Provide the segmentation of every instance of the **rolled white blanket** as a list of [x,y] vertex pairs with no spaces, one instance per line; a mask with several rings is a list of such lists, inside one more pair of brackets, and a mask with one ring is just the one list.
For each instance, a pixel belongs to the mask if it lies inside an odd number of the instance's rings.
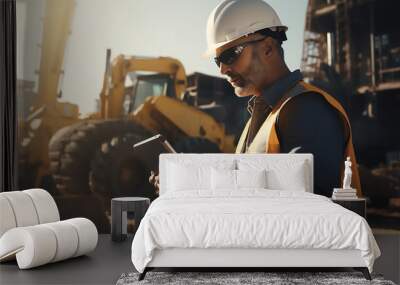
[[90,220],[83,218],[74,218],[74,219],[32,226],[14,228],[7,231],[0,239],[0,261],[8,260],[16,256],[17,262],[20,269],[26,269],[39,266],[47,263],[54,262],[86,254],[95,249],[98,239],[98,233],[96,227]]

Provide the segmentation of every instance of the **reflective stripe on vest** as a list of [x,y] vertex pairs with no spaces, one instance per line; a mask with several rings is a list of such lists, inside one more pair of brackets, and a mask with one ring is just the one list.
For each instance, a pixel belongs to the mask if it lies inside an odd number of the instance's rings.
[[[345,135],[348,139],[346,145],[340,172],[341,174],[341,182],[343,181],[344,173],[344,162],[347,156],[351,157],[352,165],[352,187],[356,189],[358,197],[362,196],[361,186],[352,139],[351,128],[349,120],[345,111],[338,101],[326,92],[316,87],[301,81],[297,85],[290,90],[288,92],[278,103],[272,110],[254,138],[246,152],[247,153],[280,153],[280,143],[277,135],[275,123],[283,106],[293,97],[310,92],[321,95],[328,103],[340,113],[345,126]],[[236,153],[241,153],[244,146],[250,123],[249,119],[241,135],[236,149]]]

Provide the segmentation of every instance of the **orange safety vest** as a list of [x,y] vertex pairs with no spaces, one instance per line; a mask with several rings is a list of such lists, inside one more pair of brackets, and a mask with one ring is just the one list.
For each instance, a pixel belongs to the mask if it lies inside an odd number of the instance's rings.
[[[251,153],[280,153],[280,144],[276,130],[276,122],[280,112],[283,107],[292,97],[311,92],[321,95],[329,104],[339,112],[344,123],[345,127],[345,135],[348,137],[343,158],[343,163],[341,167],[341,179],[343,182],[344,172],[344,162],[347,156],[351,157],[352,167],[352,187],[356,189],[358,197],[362,196],[361,186],[354,149],[352,141],[352,136],[350,122],[344,109],[338,101],[326,92],[312,85],[308,84],[303,81],[300,81],[284,96],[272,110],[263,124],[260,128],[246,152]],[[244,146],[247,134],[249,130],[250,120],[249,120],[246,125],[240,138],[236,149],[236,153],[241,153]]]

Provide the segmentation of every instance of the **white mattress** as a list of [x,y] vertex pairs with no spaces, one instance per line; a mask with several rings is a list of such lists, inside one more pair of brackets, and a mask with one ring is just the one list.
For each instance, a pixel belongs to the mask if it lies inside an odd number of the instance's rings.
[[156,249],[183,248],[196,248],[200,249],[217,248],[278,249],[339,249],[359,250],[366,266],[372,271],[374,260],[381,254],[370,229],[364,218],[334,203],[325,197],[305,192],[285,191],[258,189],[249,189],[233,192],[229,195],[220,197],[210,196],[199,196],[196,191],[175,192],[167,193],[155,200],[151,205],[139,227],[132,244],[132,262],[138,271],[142,272],[152,259]]

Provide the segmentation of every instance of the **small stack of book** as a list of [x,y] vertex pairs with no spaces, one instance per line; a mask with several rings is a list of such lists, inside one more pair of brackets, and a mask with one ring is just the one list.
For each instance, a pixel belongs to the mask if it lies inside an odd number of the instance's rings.
[[351,188],[351,189],[334,188],[333,194],[332,195],[332,199],[342,200],[347,199],[357,199],[356,189]]

